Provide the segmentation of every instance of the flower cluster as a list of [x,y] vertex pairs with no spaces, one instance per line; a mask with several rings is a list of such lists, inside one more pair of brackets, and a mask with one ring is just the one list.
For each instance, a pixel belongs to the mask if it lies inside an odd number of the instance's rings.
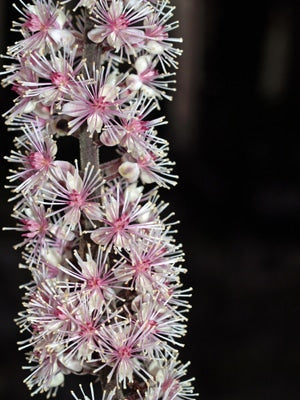
[[[180,245],[174,239],[176,221],[166,212],[167,204],[160,200],[157,188],[174,186],[177,177],[172,172],[173,163],[168,159],[168,142],[157,136],[157,127],[165,123],[163,117],[151,116],[159,107],[160,99],[171,99],[174,73],[167,70],[178,68],[176,58],[182,51],[173,46],[181,39],[172,38],[169,33],[179,25],[173,21],[174,7],[166,0],[79,0],[71,13],[64,8],[69,1],[33,0],[29,5],[20,0],[21,6],[14,5],[21,15],[14,27],[23,37],[8,49],[7,59],[11,62],[4,71],[3,86],[11,86],[17,96],[14,105],[5,115],[9,130],[19,132],[14,144],[15,148],[6,159],[15,165],[8,178],[15,204],[13,214],[17,222],[13,229],[20,231],[22,239],[15,247],[23,249],[23,268],[29,268],[33,279],[25,285],[24,308],[16,320],[20,328],[27,336],[20,344],[20,349],[26,349],[29,374],[25,381],[33,395],[46,392],[48,397],[55,395],[68,374],[89,374],[102,383],[103,400],[124,399],[172,400],[195,398],[191,380],[183,380],[187,367],[178,360],[178,347],[182,346],[181,338],[185,335],[190,289],[183,289],[179,276],[186,271],[182,266],[184,255]],[[81,147],[81,164],[57,159],[60,139],[69,136],[93,152],[85,154]],[[97,151],[110,147],[115,155],[110,161],[100,163]],[[95,399],[94,388],[92,384],[88,396],[81,387],[83,399]]]

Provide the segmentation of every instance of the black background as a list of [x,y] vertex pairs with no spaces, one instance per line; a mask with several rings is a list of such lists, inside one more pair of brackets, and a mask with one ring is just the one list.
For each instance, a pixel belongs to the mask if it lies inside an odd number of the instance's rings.
[[[171,143],[170,157],[177,162],[175,169],[180,176],[179,185],[170,191],[162,190],[161,197],[171,202],[170,207],[181,221],[177,238],[185,248],[188,274],[183,277],[186,286],[193,286],[192,308],[182,359],[191,360],[190,375],[196,377],[195,385],[202,400],[297,400],[300,394],[299,368],[300,350],[298,321],[299,317],[300,259],[300,160],[298,95],[299,91],[297,47],[299,35],[299,2],[290,0],[266,1],[177,0],[177,16],[181,21],[181,33],[184,37],[184,49],[174,102],[163,106],[170,122],[167,128],[160,131]],[[15,342],[19,337],[13,319],[21,308],[21,292],[17,287],[28,279],[27,275],[16,268],[21,256],[11,248],[18,239],[13,232],[1,233],[1,322],[0,331],[2,350],[0,373],[0,397],[27,400],[31,396],[22,381],[26,375],[21,366],[24,362],[24,354],[18,353]],[[1,52],[17,38],[9,32],[12,16],[17,17],[9,1],[0,4],[1,22]],[[11,147],[12,135],[1,122],[1,179],[2,183],[9,167],[2,157]],[[1,184],[1,225],[8,226],[15,222],[9,217],[12,206],[7,203],[8,193]],[[69,378],[65,389],[59,391],[58,399],[70,399],[69,387],[76,388],[81,378]],[[13,96],[9,90],[1,90],[1,113],[11,107]]]

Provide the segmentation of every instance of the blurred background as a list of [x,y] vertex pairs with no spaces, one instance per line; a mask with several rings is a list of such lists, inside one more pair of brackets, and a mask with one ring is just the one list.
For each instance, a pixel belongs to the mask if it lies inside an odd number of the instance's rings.
[[[171,202],[171,208],[181,221],[177,238],[184,245],[188,274],[182,278],[186,286],[193,286],[192,308],[182,360],[191,361],[190,376],[196,376],[195,386],[202,400],[298,400],[300,393],[300,347],[298,321],[300,308],[300,151],[298,122],[299,118],[298,44],[300,21],[299,0],[232,1],[228,0],[172,0],[177,6],[176,17],[182,24],[178,36],[184,36],[183,53],[177,77],[177,92],[172,103],[163,105],[170,124],[160,132],[171,142],[170,158],[176,161],[175,172],[180,175],[179,185],[169,191],[162,190],[161,197]],[[16,268],[21,256],[11,248],[17,240],[14,233],[1,232],[0,250],[1,264],[1,321],[0,334],[3,347],[0,370],[0,398],[10,396],[16,399],[28,400],[31,396],[22,381],[26,375],[21,366],[24,362],[24,355],[17,352],[15,341],[19,338],[13,319],[21,308],[21,292],[17,287],[29,278]],[[8,191],[2,190],[8,167],[2,156],[11,148],[12,134],[7,132],[1,120],[1,197],[0,216],[2,227],[15,223],[9,216],[12,206],[7,203]],[[1,54],[17,38],[9,31],[11,20],[17,18],[10,1],[0,1],[1,28],[0,33]],[[11,107],[13,96],[9,90],[1,90],[1,113]],[[70,377],[65,388],[59,392],[58,399],[69,399],[68,387],[77,387],[78,380]]]

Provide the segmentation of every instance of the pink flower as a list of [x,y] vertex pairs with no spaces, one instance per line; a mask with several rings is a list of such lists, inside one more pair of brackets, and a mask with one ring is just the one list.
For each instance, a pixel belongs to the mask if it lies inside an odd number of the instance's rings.
[[[50,337],[52,335],[53,343],[59,343],[63,338],[65,332],[71,329],[69,313],[75,305],[70,302],[66,302],[63,296],[64,292],[59,288],[57,287],[56,282],[50,279],[45,279],[41,282],[37,282],[37,286],[35,290],[24,304],[26,308],[28,321],[30,322],[30,329],[34,338],[30,338],[22,342],[22,348],[30,346],[33,342],[46,336]],[[40,274],[39,278],[43,277]]]
[[124,109],[124,116],[118,120],[107,124],[100,137],[101,142],[108,146],[113,146],[118,144],[130,151],[146,150],[148,138],[150,135],[152,140],[160,142],[162,140],[155,135],[154,129],[158,126],[165,124],[164,117],[148,120],[148,115],[156,108],[156,104],[152,100],[140,94],[137,99]]
[[[41,340],[35,347],[34,352],[34,356],[30,358],[30,362],[35,364],[22,369],[29,370],[30,374],[25,378],[24,382],[28,387],[31,391],[32,396],[33,396],[39,393],[47,392],[47,396],[55,396],[58,390],[59,386],[62,386],[64,382],[64,375],[61,370],[58,361],[56,353],[51,349],[49,349],[47,340]],[[34,391],[32,389],[35,387]]]
[[[117,185],[116,195],[109,192],[103,194],[102,206],[103,208],[103,216],[99,220],[99,222],[105,225],[91,232],[91,239],[100,246],[109,247],[113,245],[120,248],[129,248],[132,241],[143,237],[147,233],[152,230],[161,229],[161,225],[156,221],[150,221],[142,222],[142,218],[150,213],[153,207],[152,203],[148,202],[141,206],[139,203],[141,196],[134,202],[130,202],[128,193],[123,194],[119,185]],[[151,235],[149,235],[149,240],[151,240]]]
[[16,208],[13,217],[17,219],[19,222],[15,228],[3,228],[6,230],[14,230],[22,232],[23,241],[13,247],[16,249],[24,245],[26,249],[30,249],[30,255],[26,261],[30,264],[41,255],[41,252],[47,248],[51,240],[51,224],[48,218],[44,207],[36,204],[34,198],[28,198],[22,203],[23,207]]
[[[122,163],[119,168],[119,171],[122,175],[122,165],[128,161],[136,165],[139,171],[139,175],[138,176],[144,184],[154,183],[167,188],[171,185],[175,187],[178,176],[171,173],[174,163],[167,158],[168,142],[164,141],[159,147],[149,141],[148,140],[145,151],[138,149],[129,153],[124,153],[122,157]],[[152,140],[151,135],[148,139]]]
[[64,211],[64,221],[72,230],[78,225],[81,233],[81,226],[80,221],[81,213],[83,213],[89,220],[91,222],[100,218],[102,214],[98,204],[96,201],[100,195],[95,194],[95,193],[103,183],[99,171],[94,172],[94,167],[88,164],[84,171],[83,179],[81,178],[78,169],[78,164],[73,172],[61,169],[59,165],[52,171],[51,180],[51,186],[48,188],[43,188],[43,199],[40,200],[43,205],[58,206],[57,210],[52,211],[49,215],[54,215],[60,212]]
[[174,270],[176,264],[183,261],[183,255],[180,247],[168,242],[168,237],[166,233],[157,232],[157,241],[149,242],[146,238],[136,243],[132,243],[128,252],[128,256],[124,256],[126,263],[123,268],[134,289],[140,294],[153,293],[158,290],[166,291],[165,284],[167,282],[177,280],[178,275],[176,270]]
[[31,83],[21,79],[20,83],[27,88],[26,92],[26,96],[35,98],[39,97],[43,104],[50,107],[52,113],[54,108],[59,109],[64,99],[72,89],[71,86],[74,85],[74,80],[82,68],[82,62],[80,62],[75,65],[75,60],[77,49],[76,45],[71,51],[55,52],[52,45],[50,48],[50,55],[46,56],[37,52],[32,52],[29,57],[27,64],[31,63],[31,68],[38,80]]
[[45,183],[54,167],[54,161],[57,150],[56,144],[52,138],[44,131],[33,124],[29,125],[25,125],[23,129],[24,131],[23,141],[17,138],[18,146],[23,149],[24,153],[20,151],[12,151],[11,156],[5,158],[9,161],[20,165],[19,169],[9,176],[10,182],[21,181],[18,185],[14,187],[14,191],[27,193],[29,191],[35,192],[39,190],[39,186]]
[[132,308],[137,312],[133,317],[140,326],[148,326],[150,330],[148,337],[146,338],[152,346],[146,349],[151,359],[158,359],[162,358],[164,354],[171,354],[174,350],[173,346],[184,346],[176,339],[183,337],[186,333],[186,326],[183,322],[184,318],[181,318],[173,312],[172,308],[167,306],[167,304],[161,304],[156,301],[158,299],[150,293],[136,298]]
[[71,323],[70,328],[64,331],[64,346],[60,348],[58,341],[58,346],[59,351],[58,354],[60,361],[68,368],[78,368],[78,372],[83,370],[88,367],[86,363],[91,361],[93,354],[98,348],[97,343],[100,337],[100,329],[103,324],[107,323],[110,316],[116,316],[118,312],[113,313],[108,317],[106,313],[104,313],[104,309],[98,309],[90,308],[87,296],[78,293],[77,297],[73,295],[72,299],[75,303],[70,311],[66,316]]
[[178,49],[173,46],[174,43],[182,43],[182,39],[178,38],[170,37],[169,32],[178,28],[178,21],[167,22],[172,18],[175,7],[170,6],[169,1],[163,0],[156,7],[153,12],[148,14],[144,21],[145,29],[145,36],[147,40],[145,48],[147,52],[156,57],[159,61],[163,69],[163,73],[167,73],[167,69],[171,67],[178,68],[178,62],[174,59],[182,54],[182,50]]
[[122,114],[117,107],[125,101],[119,99],[119,89],[120,80],[115,81],[115,74],[109,75],[108,70],[102,69],[100,72],[94,68],[93,75],[91,78],[86,68],[88,80],[81,78],[77,81],[73,80],[73,91],[68,93],[74,98],[63,105],[62,114],[65,114],[74,118],[68,124],[70,128],[69,134],[75,133],[86,120],[87,123],[87,130],[92,136],[94,132],[100,133],[104,124],[107,123],[116,116],[122,116]]
[[32,335],[24,341],[19,343],[21,349],[33,347],[27,358],[29,363],[34,364],[24,368],[31,372],[24,381],[30,389],[36,388],[32,391],[33,395],[38,393],[47,391],[49,395],[55,395],[59,386],[63,384],[64,380],[64,375],[58,354],[61,349],[61,342],[64,336],[64,332],[70,329],[70,320],[68,317],[68,307],[72,309],[72,304],[66,304],[61,292],[52,280],[45,280],[43,275],[40,273],[34,277],[41,279],[35,291],[31,282],[31,289],[28,293],[26,303],[27,319],[30,324],[27,330],[31,331]]
[[128,325],[122,322],[107,326],[102,326],[100,332],[100,338],[98,344],[99,348],[98,350],[101,362],[104,364],[93,371],[96,373],[106,366],[111,367],[111,370],[107,377],[108,381],[110,381],[115,373],[117,386],[121,383],[123,388],[127,388],[127,382],[133,382],[133,375],[135,374],[145,381],[151,377],[147,371],[143,364],[143,360],[147,359],[144,354],[145,349],[148,346],[144,345],[146,337],[149,335],[149,328],[145,326],[139,327],[135,324]]
[[12,55],[23,54],[35,48],[38,48],[40,52],[46,51],[47,45],[52,44],[59,47],[66,44],[70,45],[74,42],[74,38],[71,32],[66,27],[69,22],[66,15],[63,13],[62,9],[55,5],[52,0],[33,0],[33,5],[22,3],[24,7],[20,10],[15,4],[14,6],[21,14],[20,22],[16,22],[13,26],[19,28],[25,38],[14,45],[8,48],[8,52]]
[[172,91],[176,90],[172,87],[168,86],[176,82],[173,80],[166,80],[165,78],[175,75],[173,73],[161,74],[157,68],[157,60],[153,60],[150,55],[142,55],[136,59],[134,66],[136,70],[136,74],[131,74],[127,77],[126,82],[129,88],[133,91],[141,91],[147,97],[157,99],[155,100],[164,98],[172,101],[172,97],[166,91]]
[[80,291],[80,295],[86,297],[89,305],[90,310],[103,310],[105,307],[108,313],[110,303],[113,298],[119,298],[117,292],[121,289],[125,289],[122,282],[123,269],[119,262],[114,263],[109,270],[109,257],[110,253],[108,251],[104,252],[98,246],[97,256],[95,260],[92,255],[91,247],[89,245],[85,260],[82,259],[77,252],[74,253],[76,260],[76,266],[73,262],[68,261],[70,268],[59,267],[61,270],[72,279],[68,284],[68,288],[79,289]]
[[161,286],[160,289],[158,301],[162,304],[167,304],[172,307],[175,313],[182,319],[183,314],[189,312],[191,307],[189,303],[189,299],[191,298],[192,294],[192,288],[182,288],[183,284],[179,281],[176,283],[167,283],[164,287],[163,291]]
[[107,0],[99,0],[96,4],[93,13],[92,19],[96,22],[96,27],[89,32],[88,36],[90,40],[96,43],[100,43],[104,40],[118,53],[120,52],[123,57],[123,51],[125,51],[128,57],[132,54],[136,55],[136,49],[139,50],[143,47],[144,37],[144,29],[143,25],[137,25],[141,20],[142,22],[149,12],[149,6],[141,0],[138,1],[138,6],[135,8],[129,5],[124,4],[123,0],[111,0],[109,5]]
[[[12,64],[5,67],[3,86],[11,85],[17,96],[14,106],[4,114],[11,131],[22,131],[15,139],[15,148],[7,159],[15,165],[9,177],[15,203],[13,216],[17,221],[15,229],[20,232],[21,240],[15,247],[23,246],[21,267],[31,272],[31,280],[24,286],[23,309],[16,320],[21,331],[29,334],[19,344],[21,350],[26,350],[29,374],[25,381],[33,395],[47,391],[47,397],[55,396],[67,374],[91,375],[103,385],[102,400],[124,397],[129,400],[192,400],[195,396],[189,380],[185,380],[186,366],[177,362],[177,349],[185,332],[191,292],[183,287],[180,277],[186,270],[182,265],[184,254],[173,236],[177,231],[172,213],[165,212],[168,204],[160,200],[158,188],[174,186],[177,177],[172,173],[174,163],[168,159],[169,143],[158,135],[157,128],[167,122],[156,113],[161,99],[170,99],[174,81],[168,69],[177,67],[176,57],[182,53],[175,45],[181,40],[170,36],[179,23],[172,20],[174,8],[168,0],[45,0],[32,0],[31,4],[20,0],[21,7],[14,5],[21,15],[12,27],[22,35],[21,39],[9,48],[7,58]],[[57,159],[57,143],[62,146],[78,144],[81,164]],[[89,394],[79,387],[85,400],[94,400],[97,396],[91,383]],[[64,4],[72,4],[74,13],[64,9]],[[75,400],[80,399],[72,392]]]
[[4,85],[11,84],[14,92],[18,94],[18,96],[13,107],[4,113],[3,116],[7,118],[7,124],[11,124],[14,119],[19,116],[23,114],[28,114],[34,112],[35,108],[38,103],[38,98],[36,97],[27,98],[26,94],[28,87],[20,82],[24,82],[36,83],[38,79],[35,73],[29,67],[25,65],[25,58],[19,58],[20,64],[16,65],[14,69],[12,74],[5,79],[3,83]]
[[150,367],[151,372],[155,376],[156,384],[145,393],[145,398],[152,400],[171,400],[175,399],[182,400],[186,400],[193,399],[199,395],[198,393],[194,393],[194,387],[191,385],[195,378],[189,379],[183,379],[187,372],[187,368],[190,364],[190,361],[183,365],[178,359],[178,353],[167,362],[167,359],[162,363],[156,362],[154,361]]

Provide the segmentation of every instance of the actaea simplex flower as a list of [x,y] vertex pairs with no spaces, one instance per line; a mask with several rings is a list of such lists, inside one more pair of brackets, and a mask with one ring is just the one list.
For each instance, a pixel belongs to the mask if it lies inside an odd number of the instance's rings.
[[[163,117],[156,117],[161,100],[172,98],[177,58],[181,53],[177,46],[181,39],[170,36],[179,24],[173,20],[174,8],[168,0],[86,0],[76,1],[32,0],[31,4],[20,0],[13,6],[21,13],[18,21],[13,23],[13,30],[19,32],[21,39],[8,48],[2,82],[3,86],[10,86],[17,96],[13,105],[5,114],[8,130],[17,134],[11,154],[5,158],[13,164],[8,177],[14,208],[15,227],[7,228],[19,231],[22,238],[15,248],[23,248],[23,267],[30,271],[33,279],[25,285],[24,310],[19,313],[17,323],[26,337],[18,344],[26,353],[28,375],[25,382],[33,395],[45,392],[48,398],[56,395],[67,374],[90,375],[94,382],[87,391],[81,385],[78,393],[72,392],[74,399],[135,399],[162,400],[191,399],[195,397],[191,379],[186,378],[188,363],[184,364],[177,357],[185,331],[191,290],[183,287],[179,277],[187,270],[182,266],[184,255],[181,247],[174,238],[176,222],[157,192],[160,187],[169,188],[176,183],[177,176],[172,173],[173,163],[168,158],[168,142],[157,135],[158,126],[166,123]],[[79,161],[72,163],[57,158],[62,136],[73,136],[78,146]],[[106,146],[111,148],[112,159],[101,163],[101,152]],[[102,394],[96,395],[97,386],[102,387]]]

